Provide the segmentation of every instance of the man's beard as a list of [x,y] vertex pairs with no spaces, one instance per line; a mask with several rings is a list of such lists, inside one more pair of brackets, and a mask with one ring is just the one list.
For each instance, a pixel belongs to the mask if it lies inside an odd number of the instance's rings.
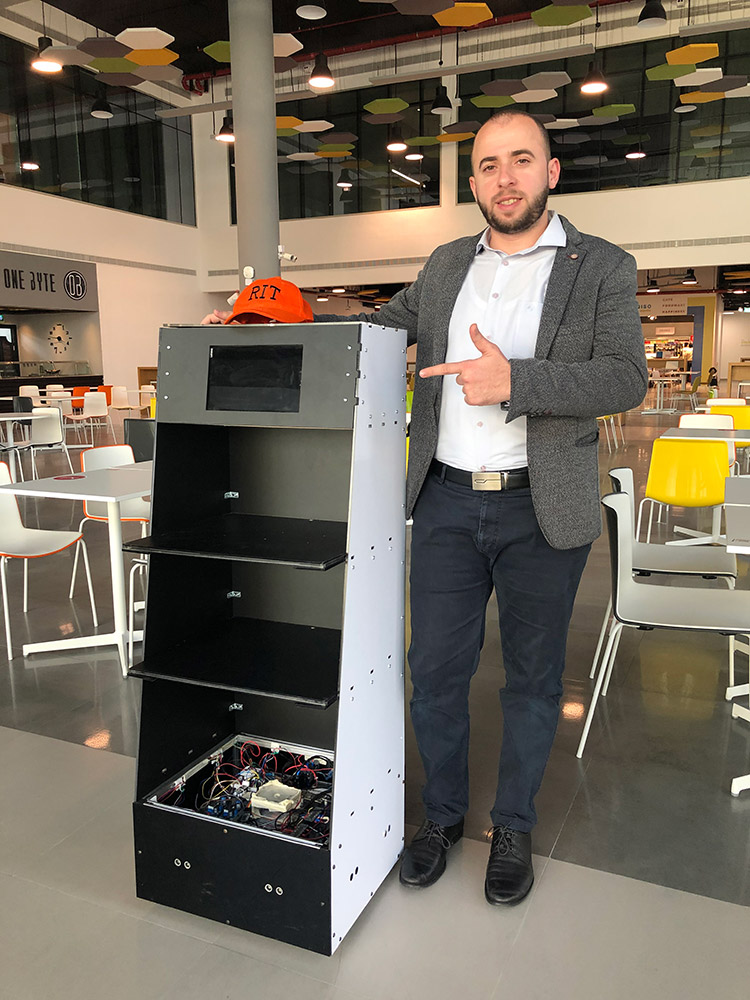
[[481,211],[492,230],[502,234],[512,234],[526,231],[532,227],[540,218],[546,209],[549,193],[549,187],[545,186],[538,196],[528,203],[525,212],[516,220],[506,222],[497,218],[493,213],[493,206],[478,202]]

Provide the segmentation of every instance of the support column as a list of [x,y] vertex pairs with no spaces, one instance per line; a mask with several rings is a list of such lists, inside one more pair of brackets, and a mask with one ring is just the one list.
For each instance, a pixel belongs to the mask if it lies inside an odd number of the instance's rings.
[[228,0],[231,53],[233,123],[235,135],[235,170],[239,288],[244,287],[243,266],[252,265],[258,278],[268,278],[279,274],[278,250],[279,238],[279,222],[273,48],[272,0]]

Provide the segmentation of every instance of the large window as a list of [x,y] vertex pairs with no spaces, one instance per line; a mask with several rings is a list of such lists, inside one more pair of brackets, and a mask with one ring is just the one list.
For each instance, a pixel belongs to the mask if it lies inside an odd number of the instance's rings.
[[[328,216],[435,205],[439,203],[440,144],[433,139],[441,130],[439,117],[428,112],[435,90],[434,80],[336,93],[276,104],[277,116],[292,117],[303,122],[324,121],[334,126],[323,131],[305,132],[281,130],[277,140],[280,219],[289,219]],[[398,111],[403,117],[394,123],[372,122],[365,105],[379,99],[399,99],[407,105]],[[402,153],[389,153],[385,147],[397,129],[406,141],[426,135],[433,142],[423,145],[411,145]],[[327,145],[346,146],[347,157],[312,156],[306,159],[289,159],[289,155],[323,153]],[[236,222],[233,179],[231,177],[232,223]],[[407,154],[421,154],[422,160],[407,159]],[[340,187],[338,182],[349,183],[349,187]]]
[[[603,49],[598,55],[610,91],[594,98],[580,94],[580,83],[588,70],[589,56],[459,76],[459,93],[463,101],[462,117],[485,121],[493,110],[475,108],[470,99],[481,93],[480,86],[492,79],[520,79],[538,72],[566,71],[573,82],[559,88],[557,98],[519,106],[525,110],[564,119],[580,119],[591,115],[592,108],[612,104],[633,104],[636,110],[614,122],[587,122],[562,130],[549,126],[553,153],[561,160],[563,169],[557,192],[569,193],[743,176],[750,175],[750,100],[745,96],[698,103],[695,112],[675,114],[680,95],[698,88],[677,86],[672,80],[649,80],[645,70],[667,63],[666,52],[691,42],[716,42],[720,55],[698,67],[721,67],[725,76],[747,76],[750,72],[750,30],[737,31],[687,39],[664,39]],[[458,201],[472,201],[468,180],[471,171],[469,155],[459,155]],[[647,155],[641,159],[625,159],[626,152],[640,150]],[[459,154],[470,154],[470,148],[459,148]]]
[[[155,112],[170,106],[130,88],[103,87],[90,72],[72,66],[53,77],[45,77],[28,68],[32,50],[16,41],[0,35],[0,181],[95,204],[180,223],[195,225],[195,208],[191,124],[190,116],[161,120]],[[114,117],[108,119],[91,118],[90,108],[99,96],[108,100]],[[39,164],[39,170],[21,170],[24,160]]]

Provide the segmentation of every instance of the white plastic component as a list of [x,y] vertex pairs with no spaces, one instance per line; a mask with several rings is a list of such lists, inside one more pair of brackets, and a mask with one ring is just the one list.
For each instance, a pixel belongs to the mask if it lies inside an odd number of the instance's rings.
[[302,794],[301,790],[290,787],[277,780],[271,780],[265,784],[252,795],[251,800],[252,812],[254,816],[261,816],[265,813],[282,814],[290,811],[298,806],[301,800]]

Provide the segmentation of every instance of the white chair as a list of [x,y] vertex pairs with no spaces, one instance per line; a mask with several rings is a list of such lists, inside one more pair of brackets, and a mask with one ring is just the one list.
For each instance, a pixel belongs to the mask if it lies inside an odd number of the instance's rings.
[[[99,626],[95,604],[87,551],[80,532],[28,528],[23,525],[15,495],[0,492],[0,574],[8,660],[12,659],[12,650],[6,567],[9,559],[22,559],[24,567],[23,612],[28,613],[28,568],[30,559],[55,554],[78,542],[82,549],[94,626]],[[7,464],[0,462],[0,486],[12,482]]]
[[59,409],[63,416],[71,415],[73,413],[72,402],[72,396],[71,392],[63,390],[57,391],[48,394],[46,401],[46,405],[50,406],[54,406]]
[[139,391],[139,395],[141,412],[146,411],[150,411],[150,400],[156,397],[156,390],[154,386],[150,384],[145,384],[140,386]]
[[45,387],[47,395],[51,392],[60,391],[64,391],[65,388],[63,384],[49,384]]
[[[71,425],[77,425],[79,429],[88,426],[91,436],[90,444],[93,448],[94,442],[94,425],[101,426],[108,421],[114,438],[114,430],[111,423],[105,394],[95,391],[85,393],[83,399],[83,407],[81,411],[66,414],[66,421]],[[105,418],[103,422],[101,418]]]
[[36,455],[37,451],[50,451],[55,450],[64,452],[71,474],[74,472],[73,467],[65,440],[61,411],[56,406],[35,408],[31,412],[38,417],[32,421],[30,445],[32,472],[33,478],[38,478]]
[[[672,546],[639,542],[635,532],[635,492],[633,472],[628,466],[609,470],[613,493],[624,493],[630,500],[631,528],[633,535],[633,571],[637,576],[666,575],[688,578],[722,579],[730,589],[734,589],[737,576],[736,556],[729,553],[722,547],[692,547]],[[612,622],[612,599],[610,595],[589,677],[593,679],[605,639]],[[734,686],[734,638],[730,637],[729,676],[730,686]]]
[[0,441],[0,458],[4,455],[8,455],[13,463],[14,478],[10,481],[24,482],[21,454],[28,452],[31,446],[30,440],[11,441],[5,441]]
[[594,691],[576,756],[582,756],[599,696],[606,694],[622,629],[628,627],[647,629],[678,629],[734,635],[745,635],[750,629],[750,604],[745,593],[736,591],[727,592],[705,587],[695,588],[674,588],[660,586],[649,580],[634,577],[631,498],[624,493],[606,495],[602,500],[608,527],[611,566],[614,622],[598,669]]
[[112,409],[119,411],[128,411],[128,416],[133,411],[140,411],[140,400],[137,400],[135,403],[131,402],[127,388],[124,386],[112,386]]
[[[135,464],[132,447],[124,445],[105,446],[88,449],[81,453],[81,466],[83,472]],[[120,506],[121,522],[139,522],[141,526],[141,536],[145,536],[150,517],[150,502],[139,497],[121,502]],[[84,516],[79,525],[79,530],[82,534],[86,520],[107,522],[107,504],[102,501],[83,501]],[[78,562],[78,548],[76,550],[71,578],[70,591],[71,596],[75,584]]]
[[[731,416],[723,414],[710,414],[687,413],[680,416],[678,426],[687,428],[725,430],[734,430],[734,421]],[[730,467],[730,474],[737,474],[738,470],[735,443],[727,441]]]
[[705,405],[710,409],[714,406],[742,406],[746,405],[746,400],[742,397],[715,397],[713,398],[708,398]]

